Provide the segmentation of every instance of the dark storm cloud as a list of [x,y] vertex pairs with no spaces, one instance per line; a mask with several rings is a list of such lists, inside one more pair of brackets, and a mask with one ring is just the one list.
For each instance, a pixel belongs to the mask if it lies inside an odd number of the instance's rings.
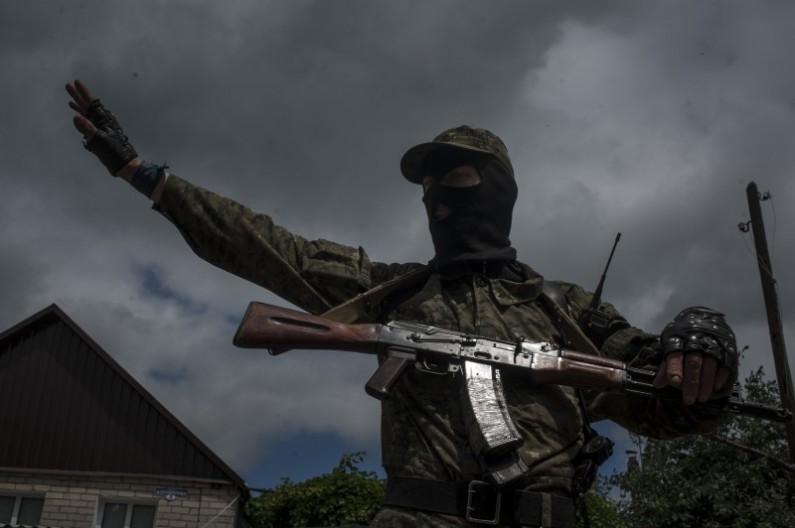
[[[265,291],[214,269],[192,255],[177,232],[122,182],[114,181],[82,147],[70,120],[63,83],[81,77],[109,105],[144,158],[168,162],[175,173],[274,216],[276,221],[301,234],[364,246],[376,260],[428,260],[431,250],[419,190],[401,178],[397,163],[405,149],[462,122],[494,129],[510,148],[520,188],[512,238],[522,258],[546,275],[595,287],[616,231],[624,233],[604,293],[635,323],[655,332],[684,306],[704,303],[726,311],[741,343],[750,345],[748,364],[770,363],[753,243],[735,227],[748,218],[744,186],[753,179],[774,198],[763,203],[786,324],[793,305],[793,159],[795,71],[788,51],[795,46],[790,24],[795,10],[789,2],[424,2],[412,1],[171,2],[4,2],[0,7],[0,65],[7,74],[0,88],[3,101],[1,196],[14,198],[0,209],[4,305],[0,317],[9,326],[55,300],[232,464],[248,464],[268,448],[269,442],[309,427],[339,434],[372,446],[377,436],[377,407],[360,389],[372,366],[366,359],[316,355],[269,358],[232,349],[228,341],[248,300],[279,301]],[[274,412],[286,398],[291,408]],[[352,415],[343,402],[363,410]],[[202,386],[204,400],[192,396]]]

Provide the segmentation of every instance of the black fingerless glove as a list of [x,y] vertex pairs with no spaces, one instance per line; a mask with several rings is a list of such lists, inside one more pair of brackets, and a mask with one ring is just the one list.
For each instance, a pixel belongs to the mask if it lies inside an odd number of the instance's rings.
[[736,366],[738,356],[735,336],[725,320],[723,314],[705,307],[691,307],[682,311],[664,329],[661,335],[661,342],[664,355],[680,350],[685,353],[698,352],[716,358],[721,365],[733,370]]
[[101,103],[99,99],[95,99],[88,108],[85,115],[97,128],[97,133],[88,141],[84,143],[84,147],[97,156],[102,163],[107,167],[111,174],[115,176],[118,171],[138,155],[113,114]]

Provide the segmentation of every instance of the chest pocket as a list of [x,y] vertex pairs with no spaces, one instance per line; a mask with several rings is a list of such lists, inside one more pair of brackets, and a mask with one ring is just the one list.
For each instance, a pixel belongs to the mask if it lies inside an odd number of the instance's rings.
[[537,280],[533,280],[521,283],[516,283],[507,281],[495,280],[490,281],[490,291],[496,303],[500,306],[505,307],[523,304],[531,303],[536,300],[541,292],[541,278]]

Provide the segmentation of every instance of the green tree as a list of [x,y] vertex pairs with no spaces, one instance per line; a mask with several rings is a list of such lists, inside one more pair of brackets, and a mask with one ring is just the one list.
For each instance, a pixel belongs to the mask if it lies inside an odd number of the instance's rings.
[[252,525],[258,528],[275,528],[366,525],[374,516],[384,497],[385,481],[381,479],[373,472],[363,471],[357,467],[363,461],[364,452],[343,455],[338,465],[329,473],[314,477],[296,484],[288,478],[283,478],[281,483],[274,488],[249,501],[246,506],[246,514]]
[[599,476],[594,485],[584,496],[589,522],[587,525],[581,514],[578,515],[577,528],[584,528],[589,525],[592,528],[626,528],[619,517],[618,506],[610,496],[612,488],[607,477]]
[[[639,465],[611,478],[612,484],[617,485],[623,494],[618,506],[622,521],[629,527],[662,528],[793,527],[795,522],[795,468],[787,462],[788,448],[783,426],[737,415],[710,436],[690,436],[673,440],[636,439],[642,453]],[[780,405],[776,383],[764,380],[764,369],[760,368],[745,380],[744,394],[750,400],[776,405]]]

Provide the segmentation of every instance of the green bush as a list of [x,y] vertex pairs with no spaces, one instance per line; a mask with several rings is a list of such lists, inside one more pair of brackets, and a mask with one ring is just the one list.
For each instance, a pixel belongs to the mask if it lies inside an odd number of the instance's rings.
[[249,501],[246,506],[246,513],[250,523],[257,528],[276,528],[367,525],[379,508],[384,496],[385,488],[385,481],[372,472],[360,470],[357,466],[363,461],[364,452],[343,455],[339,463],[331,472],[296,483],[285,477],[276,487]]

